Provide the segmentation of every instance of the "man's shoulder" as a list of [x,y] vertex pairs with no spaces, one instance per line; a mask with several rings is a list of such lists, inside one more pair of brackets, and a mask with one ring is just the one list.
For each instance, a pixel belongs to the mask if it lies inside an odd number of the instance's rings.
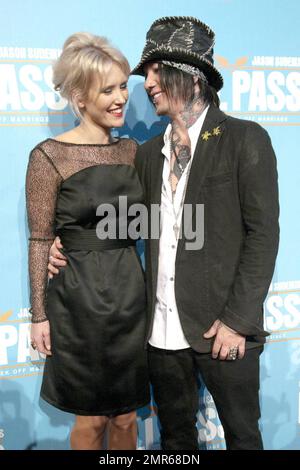
[[145,172],[148,165],[151,159],[156,155],[160,155],[163,144],[163,133],[153,138],[152,138],[139,146],[136,153],[135,165],[141,179]]
[[228,115],[227,114],[226,124],[227,128],[232,132],[236,133],[240,135],[242,134],[246,135],[257,136],[263,135],[264,136],[268,135],[267,131],[258,123],[254,121],[243,119],[238,118]]
[[139,152],[143,154],[143,153],[147,153],[151,152],[156,149],[161,149],[163,144],[163,137],[164,133],[162,133],[150,139],[139,146]]
[[231,150],[235,149],[237,156],[245,161],[249,158],[251,159],[254,154],[263,158],[269,158],[271,155],[273,159],[274,152],[270,136],[266,130],[259,123],[250,120],[240,119],[230,116],[228,116],[226,123],[226,127],[225,131],[227,135],[226,140]]

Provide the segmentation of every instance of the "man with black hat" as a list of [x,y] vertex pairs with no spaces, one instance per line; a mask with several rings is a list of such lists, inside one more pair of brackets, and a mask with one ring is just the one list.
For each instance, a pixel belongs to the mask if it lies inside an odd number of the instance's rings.
[[[144,189],[147,206],[161,204],[160,238],[146,240],[146,271],[148,306],[148,332],[150,376],[161,425],[161,440],[163,450],[198,449],[196,415],[199,408],[198,372],[213,397],[224,429],[227,449],[263,449],[258,423],[260,415],[259,398],[259,359],[267,333],[263,328],[263,305],[273,273],[279,239],[277,175],[275,155],[267,132],[256,123],[232,118],[220,111],[217,92],[223,85],[222,77],[213,64],[214,33],[208,26],[193,17],[164,17],[154,22],[147,34],[146,43],[141,60],[131,73],[145,76],[145,88],[159,115],[167,115],[172,119],[164,134],[150,140],[138,149],[136,163]],[[189,224],[197,228],[197,205],[204,205],[204,246],[194,250],[188,242],[185,229]],[[193,210],[190,219],[182,214],[189,205]]]
[[[219,110],[219,99],[217,93],[223,86],[223,79],[213,64],[214,32],[206,25],[194,17],[164,17],[154,22],[147,34],[146,43],[141,60],[131,73],[145,76],[145,88],[159,115],[168,115],[171,121],[164,133],[142,145],[137,151],[136,164],[142,183],[149,215],[153,204],[160,204],[160,237],[146,240],[146,275],[148,306],[147,339],[150,375],[161,426],[161,443],[164,450],[198,450],[198,435],[196,425],[196,415],[199,409],[199,374],[213,397],[225,434],[227,449],[263,449],[258,423],[260,415],[259,398],[259,359],[267,333],[263,328],[263,305],[273,273],[279,239],[277,174],[275,157],[268,133],[256,123],[229,117]],[[204,207],[204,222],[199,225],[199,208]],[[196,226],[194,245],[187,235],[192,233]],[[203,231],[204,243],[198,243],[202,236]]]

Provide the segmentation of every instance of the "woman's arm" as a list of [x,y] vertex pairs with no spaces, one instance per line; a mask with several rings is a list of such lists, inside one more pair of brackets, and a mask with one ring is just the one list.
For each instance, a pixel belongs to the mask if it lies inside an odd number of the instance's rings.
[[49,249],[55,237],[54,232],[56,202],[57,198],[58,189],[62,179],[49,158],[41,149],[35,148],[30,155],[27,171],[26,180],[26,198],[28,221],[30,233],[29,244],[29,270],[31,295],[32,329],[31,336],[39,351],[47,354],[46,345],[50,346],[50,341],[46,340],[49,333],[49,326],[47,319],[45,305],[47,282],[47,269]]

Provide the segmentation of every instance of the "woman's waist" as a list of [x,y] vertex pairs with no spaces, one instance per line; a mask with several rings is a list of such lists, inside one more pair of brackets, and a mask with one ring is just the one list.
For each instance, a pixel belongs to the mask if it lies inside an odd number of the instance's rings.
[[66,228],[57,230],[56,233],[59,237],[65,250],[99,251],[117,249],[125,248],[131,246],[135,246],[136,240],[129,237],[126,232],[117,237],[115,234],[104,233],[99,233],[96,228],[82,229],[84,228]]

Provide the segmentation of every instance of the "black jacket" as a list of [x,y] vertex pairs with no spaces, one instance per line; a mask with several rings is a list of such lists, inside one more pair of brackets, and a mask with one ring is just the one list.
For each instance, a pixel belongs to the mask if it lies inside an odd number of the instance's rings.
[[[186,250],[186,241],[184,237],[178,243],[175,271],[175,297],[182,327],[186,338],[193,349],[199,352],[210,352],[213,340],[205,340],[203,335],[218,318],[227,325],[247,337],[246,347],[254,347],[263,343],[268,333],[263,330],[263,305],[272,277],[278,248],[279,232],[278,218],[279,211],[276,160],[269,136],[265,130],[256,123],[229,117],[214,106],[210,106],[196,147],[186,192],[185,204],[204,204],[204,244],[202,250]],[[164,155],[160,152],[164,144],[162,134],[139,147],[136,159],[136,165],[144,190],[146,205],[160,204]],[[148,239],[146,243],[146,274],[148,305],[148,319],[147,340],[151,334],[156,295],[158,264],[159,240]]]

